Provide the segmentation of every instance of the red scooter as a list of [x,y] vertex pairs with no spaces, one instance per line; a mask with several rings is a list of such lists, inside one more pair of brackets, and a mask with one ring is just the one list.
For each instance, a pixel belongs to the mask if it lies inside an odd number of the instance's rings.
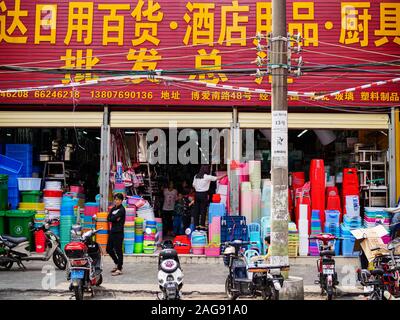
[[339,283],[337,273],[335,269],[335,261],[334,259],[335,253],[334,249],[336,240],[342,239],[328,233],[321,233],[321,234],[310,236],[309,239],[316,239],[318,242],[320,257],[317,261],[317,268],[319,275],[319,280],[315,280],[315,284],[319,284],[321,289],[321,295],[325,293],[327,294],[327,299],[332,301],[334,293],[336,295],[336,287]]
[[65,252],[69,262],[69,271],[68,278],[71,282],[70,287],[70,291],[74,291],[74,294],[77,300],[83,300],[85,290],[91,292],[94,296],[93,287],[96,286],[100,286],[103,280],[102,273],[103,266],[101,249],[98,243],[92,239],[98,230],[90,230],[83,234],[78,241],[71,242],[65,246]]

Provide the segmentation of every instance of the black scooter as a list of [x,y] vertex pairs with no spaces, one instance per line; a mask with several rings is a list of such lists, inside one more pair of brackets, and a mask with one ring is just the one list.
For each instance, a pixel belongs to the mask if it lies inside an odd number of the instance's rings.
[[[283,286],[284,278],[281,273],[282,269],[286,269],[290,266],[275,266],[267,265],[260,261],[255,261],[255,263],[247,266],[245,258],[241,252],[241,248],[245,248],[252,243],[239,240],[225,243],[226,248],[223,253],[224,257],[224,263],[229,269],[229,273],[226,280],[225,287],[225,291],[229,300],[235,300],[240,296],[251,296],[253,297],[260,296],[265,300],[279,300],[279,292]],[[252,272],[254,276],[250,280],[247,272]]]

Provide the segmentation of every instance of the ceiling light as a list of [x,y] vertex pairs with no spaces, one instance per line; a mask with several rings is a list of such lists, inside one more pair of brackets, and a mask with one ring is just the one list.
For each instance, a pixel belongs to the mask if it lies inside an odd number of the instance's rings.
[[11,134],[9,133],[5,134],[9,137],[11,137]]
[[132,135],[132,134],[136,134],[136,132],[134,131],[125,131],[125,134]]
[[97,140],[101,140],[101,138],[100,137],[96,137]]
[[297,136],[298,138],[305,134],[308,130],[307,129],[303,131]]
[[379,132],[386,136],[388,135],[386,132],[382,131]]
[[87,131],[83,131],[83,134],[87,135],[88,134]]

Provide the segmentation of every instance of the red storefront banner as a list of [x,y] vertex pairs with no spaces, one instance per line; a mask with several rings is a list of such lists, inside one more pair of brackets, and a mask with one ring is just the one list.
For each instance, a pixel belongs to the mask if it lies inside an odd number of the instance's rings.
[[[176,1],[172,0],[100,1],[55,1],[0,0],[0,103],[4,106],[16,104],[76,104],[85,105],[114,104],[133,105],[242,106],[270,106],[271,77],[267,75],[256,77],[257,65],[255,61],[258,55],[267,63],[266,48],[257,49],[256,33],[266,36],[271,30],[272,2],[252,1]],[[400,48],[400,3],[392,1],[339,2],[335,0],[323,1],[287,1],[288,32],[294,35],[300,33],[304,38],[301,44],[303,51],[299,54],[292,53],[291,65],[295,71],[300,55],[304,63],[304,74],[299,77],[292,75],[288,79],[290,94],[289,105],[310,107],[329,106],[356,107],[394,106],[400,104],[400,92],[397,73]],[[143,76],[139,78],[131,78],[127,71],[146,73],[146,70],[159,70],[160,77]],[[194,71],[209,68],[213,73],[199,74]],[[331,94],[316,100],[312,93]],[[61,68],[81,71],[67,73],[59,72]],[[266,46],[266,39],[262,39],[259,45]],[[72,88],[71,83],[82,84]]]

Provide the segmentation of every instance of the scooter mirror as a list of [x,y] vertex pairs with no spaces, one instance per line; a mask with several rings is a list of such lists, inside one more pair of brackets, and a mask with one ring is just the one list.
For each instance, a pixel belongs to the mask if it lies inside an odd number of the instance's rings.
[[152,231],[151,232],[151,228],[147,228],[146,227],[145,232],[147,235],[151,235]]
[[185,231],[186,236],[187,235],[190,235],[192,232],[193,231],[189,228],[188,227]]

